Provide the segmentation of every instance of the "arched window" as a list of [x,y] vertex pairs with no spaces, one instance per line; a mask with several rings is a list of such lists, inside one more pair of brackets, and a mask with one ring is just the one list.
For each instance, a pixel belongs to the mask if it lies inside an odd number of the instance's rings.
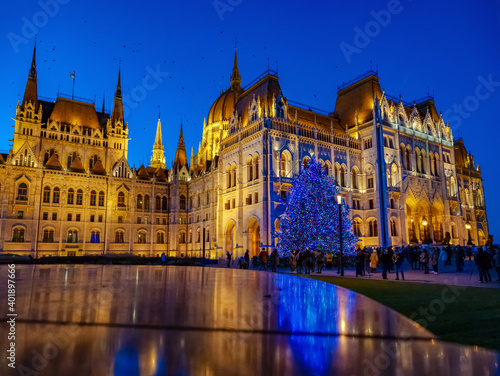
[[206,193],[206,205],[209,205],[210,203],[210,195],[208,190]]
[[322,167],[324,171],[325,175],[329,176],[330,172],[330,166],[329,162],[325,162],[325,163]]
[[54,241],[54,230],[52,229],[45,229],[43,233],[43,243],[53,243]]
[[355,220],[354,222],[353,220],[353,230],[354,234],[358,237],[361,237],[361,224],[359,220]]
[[284,152],[281,157],[280,168],[282,177],[286,177],[286,158]]
[[46,186],[43,190],[43,203],[50,203],[50,187]]
[[352,171],[352,188],[354,189],[358,189],[357,173],[356,168],[353,168]]
[[406,148],[406,168],[407,170],[411,170],[411,166],[410,153],[410,149],[408,148]]
[[12,243],[13,242],[24,242],[25,229],[23,228],[15,228],[13,231]]
[[259,179],[259,158],[257,154],[255,157],[254,155],[254,179]]
[[402,168],[406,168],[405,161],[405,153],[406,149],[403,143],[402,145],[401,143],[400,148],[400,154],[401,166]]
[[55,187],[53,191],[53,195],[52,202],[56,204],[58,204],[60,199],[60,189],[57,187]]
[[74,203],[74,189],[70,188],[68,191],[67,202],[68,205],[73,205]]
[[436,153],[434,160],[434,168],[435,176],[439,176],[438,171],[438,156]]
[[336,184],[339,185],[339,181],[340,181],[339,179],[338,166],[336,163],[334,166],[334,176]]
[[23,201],[27,201],[28,199],[28,194],[27,185],[24,183],[20,183],[18,187],[18,194],[16,200]]
[[145,195],[144,198],[144,208],[145,210],[149,210],[150,206],[150,199],[149,195]]
[[[100,191],[99,194],[99,196],[98,205],[102,207],[103,205],[104,207],[105,195],[104,191]],[[120,194],[119,197],[120,199]],[[120,201],[119,199],[118,201]],[[119,204],[118,206],[120,206]]]
[[345,170],[344,166],[341,166],[340,175],[341,173],[340,178],[341,186],[344,187],[345,187]]
[[252,181],[253,179],[253,162],[252,157],[249,157],[247,161],[247,171],[248,181]]
[[90,196],[90,206],[96,206],[96,202],[97,194],[95,190],[92,190]]
[[77,243],[78,241],[78,231],[73,229],[70,229],[68,232],[67,243]]
[[120,230],[117,230],[115,233],[115,243],[124,243],[124,231]]
[[396,220],[395,219],[391,219],[391,223],[390,221],[391,227],[390,226],[391,230],[391,236],[396,237],[394,236],[398,236],[397,235]]
[[161,211],[161,198],[158,194],[155,198],[155,210],[159,211],[160,209]]
[[231,176],[231,170],[229,165],[226,172],[227,174],[227,188],[231,188],[232,179]]
[[425,152],[423,149],[421,152],[421,173],[424,174],[426,173],[425,162]]
[[192,243],[192,230],[189,230],[188,243]]
[[77,190],[77,195],[76,204],[78,205],[82,205],[83,203],[83,191],[80,189]]
[[125,194],[123,192],[119,192],[118,195],[118,201],[117,206],[120,207],[125,207]]
[[197,232],[197,238],[196,242],[199,243],[200,241],[200,230],[198,227]]
[[164,232],[160,231],[158,231],[157,234],[157,244],[163,244],[165,243],[164,236]]
[[375,219],[373,219],[369,221],[369,235],[370,237],[374,237],[378,236],[377,220]]
[[186,242],[186,233],[182,231],[180,232],[179,233],[179,244],[185,244]]
[[308,167],[309,159],[308,157],[304,157],[303,161],[303,165],[305,169],[306,168]]
[[89,162],[89,170],[93,168],[98,160],[99,159],[97,155],[94,155],[90,157]]
[[136,208],[138,209],[142,209],[143,207],[143,198],[141,194],[139,194],[138,196],[137,194],[137,199]]
[[434,154],[432,153],[430,154],[429,155],[430,172],[430,173],[433,177],[435,174],[435,169],[434,171],[435,166],[434,161]]
[[421,173],[422,169],[421,167],[422,165],[422,161],[420,151],[416,150],[417,166],[417,172],[420,173]]
[[183,195],[181,195],[180,198],[180,210],[186,210],[186,197]]
[[165,195],[162,199],[162,210],[165,211],[168,209],[167,198]]
[[142,230],[138,232],[138,243],[141,244],[146,244],[146,235],[147,235],[145,231],[143,230]]
[[232,167],[233,182],[232,186],[235,187],[237,182],[236,166],[234,163]]
[[92,230],[91,233],[91,238],[90,242],[93,243],[99,243],[100,241],[100,231],[98,230]]

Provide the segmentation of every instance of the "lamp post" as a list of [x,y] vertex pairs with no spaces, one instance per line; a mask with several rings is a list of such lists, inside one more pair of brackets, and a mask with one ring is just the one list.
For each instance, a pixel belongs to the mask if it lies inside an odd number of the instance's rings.
[[468,233],[468,238],[467,245],[473,245],[472,241],[471,240],[471,229],[472,227],[470,223],[468,222],[466,222],[465,227],[467,229]]
[[203,240],[202,238],[203,242],[202,244],[203,260],[203,267],[205,267],[205,219],[203,219]]
[[340,194],[337,195],[337,200],[339,212],[339,233],[340,253],[340,275],[344,277],[343,257],[343,249],[342,228],[342,217],[341,210],[342,198]]

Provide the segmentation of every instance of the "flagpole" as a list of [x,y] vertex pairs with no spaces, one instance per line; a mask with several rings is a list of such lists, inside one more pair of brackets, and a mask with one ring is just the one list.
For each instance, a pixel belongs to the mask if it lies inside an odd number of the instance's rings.
[[73,83],[72,96],[72,100],[74,100],[74,95],[75,79],[75,70],[73,73]]

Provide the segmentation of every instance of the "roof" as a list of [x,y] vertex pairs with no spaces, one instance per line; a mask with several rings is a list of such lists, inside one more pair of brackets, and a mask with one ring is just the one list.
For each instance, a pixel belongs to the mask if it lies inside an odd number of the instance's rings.
[[214,102],[210,109],[207,121],[210,124],[218,122],[224,120],[230,119],[235,106],[235,104],[239,95],[244,90],[239,87],[231,87],[220,95],[218,99]]
[[58,158],[57,154],[54,153],[48,160],[45,165],[44,167],[46,168],[53,169],[62,169],[62,166],[59,161]]
[[80,157],[76,157],[71,164],[69,168],[70,170],[75,171],[83,171],[85,170]]
[[64,98],[58,97],[50,115],[50,119],[61,123],[72,124],[76,124],[96,129],[101,127],[98,115],[93,104],[78,101]]
[[102,175],[104,175],[106,172],[104,168],[100,159],[99,159],[90,170],[93,174]]

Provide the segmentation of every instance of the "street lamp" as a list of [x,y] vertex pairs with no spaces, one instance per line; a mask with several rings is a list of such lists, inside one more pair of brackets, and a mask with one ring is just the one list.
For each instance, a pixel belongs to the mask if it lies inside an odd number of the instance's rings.
[[468,233],[468,240],[467,245],[473,245],[472,241],[471,240],[471,229],[472,227],[470,223],[468,222],[466,222],[465,227],[467,229]]
[[339,233],[340,253],[340,266],[341,276],[344,276],[343,259],[343,249],[342,228],[342,217],[341,210],[342,198],[340,194],[337,195],[337,200],[339,212]]
[[203,267],[205,267],[205,219],[203,219],[203,240],[202,238],[203,242],[202,244],[203,254]]

